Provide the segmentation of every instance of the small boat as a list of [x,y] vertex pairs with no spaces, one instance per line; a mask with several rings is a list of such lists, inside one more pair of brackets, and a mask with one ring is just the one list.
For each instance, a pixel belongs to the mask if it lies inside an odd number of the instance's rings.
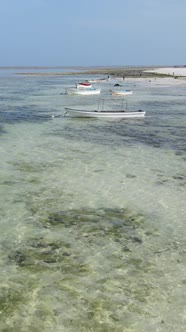
[[90,88],[84,89],[72,88],[70,88],[66,90],[66,93],[69,95],[82,95],[80,96],[85,95],[83,96],[92,95],[96,95],[100,94],[101,90],[99,89]]
[[82,89],[86,88],[85,89],[93,87],[92,86],[89,82],[85,81],[87,82],[81,82],[76,84],[76,87],[79,88],[84,88]]
[[120,96],[129,95],[133,93],[133,91],[131,90],[111,90],[111,94],[114,96]]
[[78,109],[73,108],[65,107],[65,115],[69,115],[74,117],[93,118],[117,118],[121,119],[126,118],[124,119],[137,118],[144,118],[146,112],[141,110],[136,111],[120,110],[115,111],[111,110],[104,110],[106,111],[100,110],[102,111],[96,110],[90,111],[86,110]]
[[87,82],[92,83],[101,83],[108,82],[110,79],[109,75],[107,78],[100,78],[87,80]]

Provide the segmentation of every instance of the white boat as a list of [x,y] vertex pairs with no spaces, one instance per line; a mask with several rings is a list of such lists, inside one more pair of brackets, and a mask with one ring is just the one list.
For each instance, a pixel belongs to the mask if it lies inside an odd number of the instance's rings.
[[107,78],[103,78],[91,79],[87,80],[87,82],[92,83],[102,83],[110,81],[110,77],[108,76]]
[[90,84],[90,83],[86,81],[87,82],[81,82],[76,84],[76,87],[82,89],[92,88],[92,84]]
[[133,91],[131,90],[111,90],[111,94],[114,96],[120,96],[129,95],[133,93]]
[[70,88],[66,90],[66,93],[69,95],[83,95],[87,96],[88,95],[96,95],[100,94],[101,90],[99,89],[90,88],[84,89],[72,88]]
[[96,110],[90,111],[81,109],[77,109],[73,108],[65,107],[65,115],[67,115],[75,117],[94,118],[123,118],[127,119],[134,118],[144,118],[146,112],[141,110],[136,111],[120,110],[112,111],[114,110],[104,110],[106,111],[100,110],[102,111]]

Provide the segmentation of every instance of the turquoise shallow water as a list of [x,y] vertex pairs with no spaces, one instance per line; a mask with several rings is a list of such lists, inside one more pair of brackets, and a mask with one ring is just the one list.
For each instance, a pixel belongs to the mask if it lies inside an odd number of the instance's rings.
[[[0,153],[1,157],[0,180],[0,263],[1,267],[0,282],[0,331],[48,332],[53,331],[112,331],[121,332],[163,331],[170,332],[185,331],[186,245],[185,209],[186,193],[186,114],[185,101],[186,83],[165,84],[159,85],[154,82],[127,80],[127,88],[132,88],[134,92],[128,99],[128,107],[132,109],[145,109],[147,113],[145,120],[123,120],[117,121],[107,120],[75,119],[64,117],[64,106],[96,108],[98,103],[98,97],[88,97],[68,96],[64,94],[66,88],[88,77],[69,76],[27,77],[0,77]],[[109,91],[116,82],[112,80],[108,83],[96,85],[102,89],[101,98],[105,98],[105,104],[117,107],[118,99],[110,96]]]

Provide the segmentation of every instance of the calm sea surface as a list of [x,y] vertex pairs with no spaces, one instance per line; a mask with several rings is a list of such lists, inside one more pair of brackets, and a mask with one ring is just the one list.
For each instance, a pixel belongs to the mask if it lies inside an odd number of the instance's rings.
[[128,97],[128,108],[146,110],[146,118],[142,120],[114,120],[76,119],[64,116],[64,106],[96,108],[103,98],[105,104],[116,109],[120,99],[111,96],[109,91],[117,81],[111,80],[107,83],[94,85],[102,89],[100,97],[95,96],[89,97],[69,96],[65,94],[65,89],[88,77],[86,76],[22,76],[6,74],[1,71],[0,84],[0,237],[0,331],[45,332],[148,332],[185,332],[186,320],[186,139],[186,81],[181,85],[176,81],[173,85],[127,80],[125,88],[134,90],[134,94]]

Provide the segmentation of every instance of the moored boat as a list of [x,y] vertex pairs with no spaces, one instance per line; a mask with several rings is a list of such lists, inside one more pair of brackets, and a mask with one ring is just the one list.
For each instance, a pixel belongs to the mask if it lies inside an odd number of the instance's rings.
[[69,95],[76,95],[85,96],[92,95],[96,95],[100,94],[101,90],[102,89],[96,89],[92,88],[84,89],[72,88],[70,88],[66,90],[66,93]]
[[144,118],[146,112],[141,110],[136,111],[120,110],[112,111],[114,110],[104,110],[106,111],[100,110],[102,111],[97,110],[89,111],[90,110],[77,109],[73,108],[65,107],[65,115],[67,115],[75,117],[94,118],[117,118],[121,119],[140,118]]
[[92,83],[102,83],[110,81],[110,77],[108,76],[107,78],[103,78],[91,79],[87,80],[87,82]]
[[85,82],[81,82],[76,84],[76,87],[79,88],[84,89],[85,87],[85,89],[93,87],[91,86],[93,85],[88,82],[86,80]]
[[132,94],[134,92],[131,90],[111,90],[111,94],[114,96],[123,96]]

